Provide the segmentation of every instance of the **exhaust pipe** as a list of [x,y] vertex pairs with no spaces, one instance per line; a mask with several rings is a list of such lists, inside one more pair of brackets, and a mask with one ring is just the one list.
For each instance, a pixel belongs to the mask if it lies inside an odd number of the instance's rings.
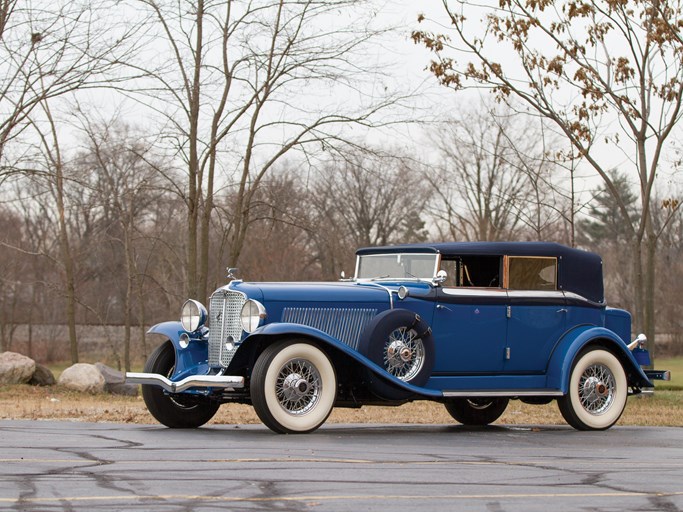
[[158,386],[171,393],[178,393],[186,390],[190,388],[243,388],[245,379],[240,376],[203,375],[190,376],[185,378],[178,382],[174,382],[159,374],[149,373],[139,373],[129,372],[125,374],[125,383]]

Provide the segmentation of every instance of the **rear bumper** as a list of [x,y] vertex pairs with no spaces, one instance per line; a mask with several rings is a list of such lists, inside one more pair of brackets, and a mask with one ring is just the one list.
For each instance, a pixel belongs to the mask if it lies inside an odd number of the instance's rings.
[[234,389],[243,388],[245,381],[244,377],[236,376],[202,375],[190,376],[177,382],[172,381],[165,377],[159,374],[147,373],[138,373],[128,372],[125,376],[126,383],[158,386],[171,393],[176,393],[184,391],[191,388],[230,388]]
[[671,381],[671,374],[669,370],[644,370],[644,372],[650,380],[656,380]]

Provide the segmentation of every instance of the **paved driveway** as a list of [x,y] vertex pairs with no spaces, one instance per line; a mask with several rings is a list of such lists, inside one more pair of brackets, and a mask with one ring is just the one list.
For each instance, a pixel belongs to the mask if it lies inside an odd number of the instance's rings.
[[0,510],[78,510],[213,511],[217,510],[342,511],[489,510],[493,511],[632,510],[683,510],[683,428],[616,427],[604,432],[582,433],[566,427],[527,427],[497,426],[475,429],[458,426],[327,425],[312,434],[297,436],[277,436],[262,426],[212,426],[196,430],[175,430],[145,425],[39,421],[0,421]]

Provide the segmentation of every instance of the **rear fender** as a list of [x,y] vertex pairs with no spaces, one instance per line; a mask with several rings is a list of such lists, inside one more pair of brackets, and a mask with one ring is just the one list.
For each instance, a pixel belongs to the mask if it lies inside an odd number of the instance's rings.
[[622,339],[613,332],[603,327],[587,326],[580,326],[566,333],[554,350],[549,361],[547,375],[547,387],[551,389],[560,389],[565,395],[568,391],[569,382],[573,364],[581,350],[590,345],[600,346],[612,352],[621,362],[627,376],[628,385],[637,388],[653,387],[652,382],[647,377]]
[[386,370],[344,343],[315,328],[299,324],[285,323],[272,323],[257,330],[243,341],[226,373],[230,374],[240,367],[251,366],[265,346],[285,337],[296,337],[309,339],[317,344],[322,349],[326,351],[333,360],[341,357],[349,359],[354,363],[358,364],[370,371],[385,382],[398,390],[426,398],[441,398],[442,394],[440,390],[427,389],[406,383],[386,372]]

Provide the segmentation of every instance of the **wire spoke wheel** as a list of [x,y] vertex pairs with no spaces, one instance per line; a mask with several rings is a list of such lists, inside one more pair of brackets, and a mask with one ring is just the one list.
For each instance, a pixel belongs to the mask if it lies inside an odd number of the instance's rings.
[[415,330],[404,327],[400,327],[390,333],[385,344],[383,352],[383,358],[384,366],[389,373],[402,380],[409,381],[415,377],[423,367],[425,359],[425,349],[422,340]]
[[570,425],[579,430],[603,430],[608,428],[618,421],[625,408],[628,394],[628,386],[625,372],[621,363],[614,354],[601,348],[588,348],[578,356],[573,366],[570,377],[567,394],[558,399],[558,406],[564,418]]
[[600,364],[596,364],[587,368],[582,375],[579,382],[579,398],[584,409],[593,414],[601,414],[607,411],[613,403],[616,385],[614,377],[612,373],[607,366]]
[[298,358],[290,360],[281,368],[276,381],[276,394],[281,406],[290,414],[301,415],[308,413],[318,403],[323,387],[322,379],[316,367],[306,360]]
[[325,422],[333,407],[336,398],[337,382],[333,364],[325,352],[316,346],[304,340],[291,340],[287,339],[270,345],[259,356],[252,372],[250,390],[252,403],[257,414],[266,426],[277,433],[306,433],[316,429]]

